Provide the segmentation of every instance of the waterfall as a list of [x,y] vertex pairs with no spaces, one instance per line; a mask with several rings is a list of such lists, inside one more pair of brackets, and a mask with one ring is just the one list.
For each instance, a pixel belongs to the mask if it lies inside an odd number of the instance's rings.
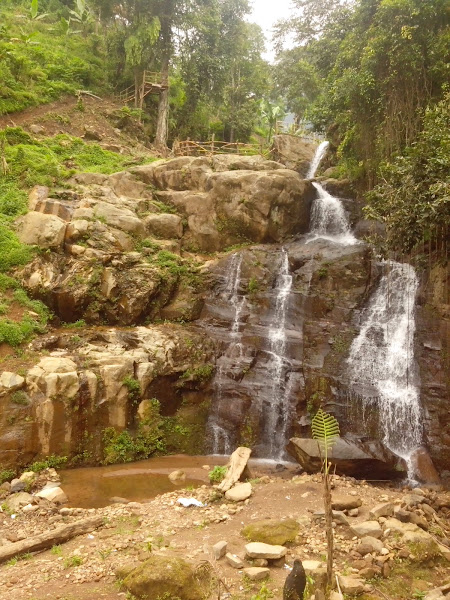
[[323,141],[318,147],[312,161],[307,173],[306,174],[305,179],[310,179],[314,178],[315,174],[320,163],[326,152],[329,145],[329,141]]
[[383,264],[384,272],[379,285],[362,315],[360,334],[353,340],[348,361],[348,367],[352,392],[361,399],[363,412],[375,404],[379,414],[379,430],[383,437],[383,441],[389,449],[406,460],[408,467],[408,476],[413,479],[412,467],[410,458],[413,451],[421,445],[422,437],[422,414],[420,404],[417,370],[414,359],[414,335],[415,329],[414,308],[418,282],[414,269],[411,265],[388,261]]
[[289,272],[288,254],[283,247],[281,255],[280,267],[275,286],[276,295],[275,310],[269,332],[268,398],[263,404],[263,424],[262,439],[269,457],[278,460],[283,459],[285,453],[286,435],[288,429],[291,405],[290,398],[290,383],[286,376],[287,357],[286,352],[286,320],[289,300],[293,283],[293,277]]
[[[317,196],[313,203],[311,214],[310,237],[309,241],[320,238],[346,245],[353,245],[359,242],[352,233],[343,205],[340,199],[335,197],[330,194],[317,182],[312,183],[317,192]],[[307,174],[306,178],[313,178],[321,161],[327,150],[329,142],[325,141],[320,144],[317,149]]]
[[310,231],[313,235],[313,239],[320,238],[325,239],[346,245],[355,245],[358,241],[353,235],[341,200],[329,194],[319,183],[312,182],[317,192],[318,196],[314,201],[312,209]]
[[245,297],[239,293],[241,281],[242,254],[236,253],[231,256],[230,265],[225,282],[224,291],[222,294],[223,299],[229,302],[233,310],[233,318],[230,330],[232,340],[218,365],[215,381],[216,400],[214,404],[208,420],[208,426],[212,435],[212,452],[215,454],[230,454],[234,450],[232,441],[229,430],[225,429],[220,423],[220,418],[224,410],[223,386],[227,379],[226,366],[228,359],[233,358],[237,354],[237,364],[239,364],[242,354],[243,349],[242,344],[238,341],[239,337],[240,319],[245,303]]

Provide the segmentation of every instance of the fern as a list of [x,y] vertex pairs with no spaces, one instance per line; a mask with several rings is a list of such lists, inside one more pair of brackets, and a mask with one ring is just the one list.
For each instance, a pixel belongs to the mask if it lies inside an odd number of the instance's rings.
[[327,460],[328,453],[340,435],[339,425],[337,420],[331,415],[325,412],[320,408],[313,418],[311,427],[312,429],[312,435],[313,439],[317,440],[321,449],[325,455],[325,460]]

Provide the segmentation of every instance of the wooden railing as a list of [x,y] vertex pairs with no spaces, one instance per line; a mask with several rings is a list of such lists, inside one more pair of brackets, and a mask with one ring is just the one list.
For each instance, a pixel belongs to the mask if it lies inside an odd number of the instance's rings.
[[[160,94],[163,90],[168,89],[169,85],[168,81],[161,72],[156,72],[144,71],[143,76],[142,83],[139,87],[138,92],[138,100],[137,104],[141,107],[144,98],[149,94]],[[120,102],[127,104],[136,101],[135,86],[133,85],[118,93],[115,97]]]
[[269,151],[268,147],[264,144],[249,144],[238,142],[228,142],[213,140],[205,142],[200,142],[189,140],[174,143],[173,150],[174,154],[178,156],[195,155],[223,154],[260,155],[267,155]]

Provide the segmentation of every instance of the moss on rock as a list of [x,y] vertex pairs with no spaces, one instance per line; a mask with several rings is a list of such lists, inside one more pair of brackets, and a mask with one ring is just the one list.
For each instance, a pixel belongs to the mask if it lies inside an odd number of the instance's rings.
[[294,519],[278,520],[267,519],[267,520],[258,521],[247,526],[241,531],[242,535],[252,542],[260,542],[275,545],[284,545],[285,543],[294,541],[299,532],[299,524]]
[[207,594],[208,582],[198,577],[189,563],[179,558],[158,556],[154,555],[125,577],[123,584],[129,592],[139,598],[146,599],[172,598],[182,600],[202,600]]

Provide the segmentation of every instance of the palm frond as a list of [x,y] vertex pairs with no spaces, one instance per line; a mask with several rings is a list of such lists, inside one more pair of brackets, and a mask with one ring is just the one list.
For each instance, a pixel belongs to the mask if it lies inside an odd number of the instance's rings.
[[319,409],[313,418],[311,427],[312,429],[312,435],[313,439],[317,440],[322,450],[326,453],[330,450],[340,435],[339,424],[335,417],[327,413],[321,409]]

